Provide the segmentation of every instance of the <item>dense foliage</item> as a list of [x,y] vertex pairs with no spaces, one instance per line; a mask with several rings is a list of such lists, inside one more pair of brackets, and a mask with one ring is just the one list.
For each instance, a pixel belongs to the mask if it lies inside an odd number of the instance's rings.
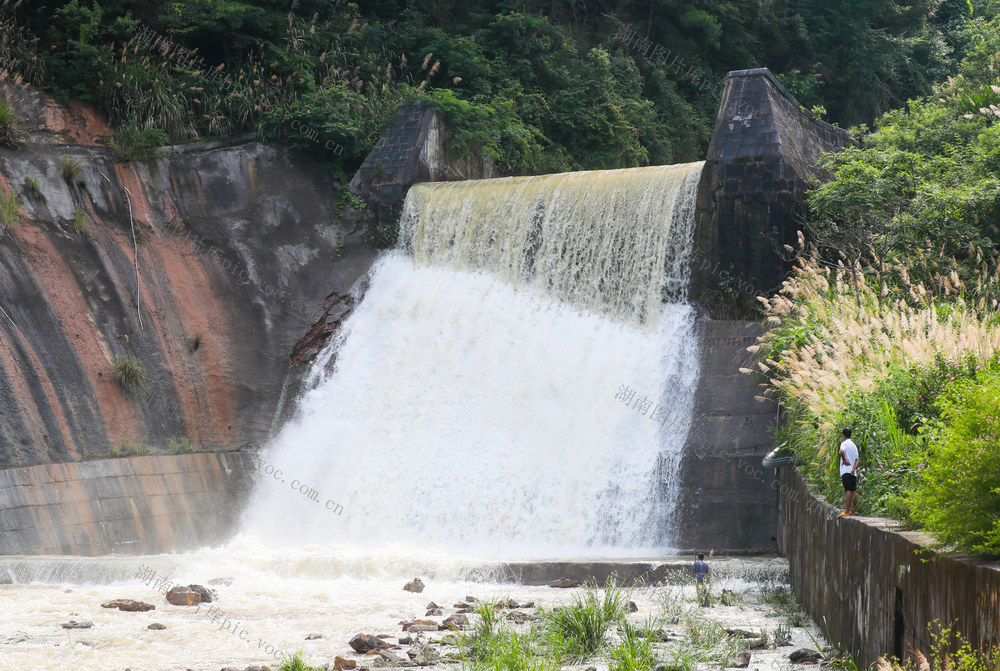
[[[1000,384],[1000,327],[994,309],[965,302],[966,285],[953,276],[952,294],[941,300],[916,283],[901,286],[905,267],[829,267],[815,254],[803,258],[779,295],[764,301],[770,327],[755,348],[760,358],[756,368],[765,373],[782,401],[785,421],[776,438],[800,457],[802,470],[817,489],[835,503],[842,499],[836,458],[842,427],[851,427],[861,455],[859,513],[891,516],[927,528],[943,543],[975,553],[1000,553],[1000,437],[993,430],[997,405],[991,403]],[[977,276],[974,281],[988,291],[995,291],[996,276]],[[976,492],[975,496],[954,496],[958,492]]]
[[468,140],[484,144],[506,174],[658,164],[701,159],[708,142],[726,70],[769,66],[807,107],[824,106],[834,121],[847,124],[866,121],[914,96],[928,93],[932,84],[954,69],[966,44],[995,12],[989,1],[922,0],[918,3],[790,0],[735,5],[726,1],[522,0],[377,0],[358,4],[336,0],[148,0],[36,0],[30,3],[5,3],[0,11],[0,66],[62,95],[96,102],[120,132],[116,148],[124,158],[140,157],[158,142],[255,130],[319,155],[337,171],[350,172],[370,148],[399,100],[426,95],[448,110]]
[[965,282],[985,264],[995,266],[1000,240],[1000,20],[980,24],[962,64],[934,92],[880,118],[871,134],[860,136],[860,146],[826,157],[824,163],[837,179],[815,190],[810,201],[817,220],[811,225],[814,240],[830,260],[868,258],[904,261],[911,277],[925,281],[953,270]]
[[779,295],[764,301],[770,329],[760,341],[758,370],[765,373],[787,412],[778,439],[801,457],[803,473],[832,501],[842,501],[836,458],[841,427],[852,427],[861,455],[859,512],[893,517],[930,530],[941,543],[972,553],[1000,554],[1000,463],[994,417],[1000,374],[1000,282],[1000,21],[982,6],[979,18],[966,24],[960,62],[933,90],[878,118],[871,133],[864,127],[855,129],[856,147],[824,157],[822,164],[835,179],[814,189],[810,197],[811,218],[805,222],[809,250]]

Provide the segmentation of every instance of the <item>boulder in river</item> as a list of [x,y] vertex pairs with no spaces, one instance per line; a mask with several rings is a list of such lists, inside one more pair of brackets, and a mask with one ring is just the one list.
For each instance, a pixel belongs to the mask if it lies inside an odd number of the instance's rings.
[[806,664],[806,663],[813,664],[818,662],[821,660],[822,656],[820,652],[814,649],[804,648],[799,648],[788,655],[788,659],[793,663]]
[[200,593],[185,587],[179,586],[175,586],[166,593],[166,598],[169,603],[176,606],[195,606],[202,602],[202,597]]
[[155,622],[148,625],[147,628],[149,630],[165,630],[166,626],[161,623],[155,623]]
[[198,593],[201,597],[201,602],[206,603],[210,603],[217,599],[217,593],[213,590],[208,589],[200,585],[192,584],[187,586],[188,590]]
[[361,655],[369,652],[369,651],[387,648],[388,646],[384,641],[374,635],[359,633],[348,642],[351,648]]
[[93,623],[90,621],[79,621],[71,620],[67,622],[60,625],[65,629],[88,629],[93,627]]
[[334,671],[341,671],[354,669],[358,666],[356,660],[348,659],[337,655],[334,660]]
[[577,582],[567,577],[563,577],[550,581],[548,584],[549,587],[558,588],[572,588],[578,586]]
[[445,619],[440,628],[441,630],[452,629],[456,630],[468,625],[469,621],[466,615],[462,614],[454,614]]
[[746,651],[741,651],[735,658],[731,666],[733,668],[747,668],[749,665],[751,657],[751,653]]
[[425,586],[422,580],[418,577],[412,580],[404,585],[403,590],[416,593],[419,593],[423,591]]
[[117,609],[127,612],[144,612],[155,609],[155,605],[130,599],[115,599],[102,604],[102,608]]

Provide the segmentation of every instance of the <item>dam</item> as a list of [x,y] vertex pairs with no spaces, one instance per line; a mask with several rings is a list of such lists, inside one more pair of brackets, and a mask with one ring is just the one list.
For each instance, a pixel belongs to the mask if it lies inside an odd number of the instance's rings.
[[[282,627],[280,608],[355,609],[370,623],[381,591],[417,574],[455,591],[502,584],[518,561],[522,578],[544,564],[589,566],[595,558],[632,563],[702,550],[725,555],[802,554],[782,531],[803,522],[778,494],[788,483],[760,465],[779,411],[740,370],[760,325],[712,310],[722,286],[749,296],[773,290],[787,269],[781,248],[795,241],[795,223],[819,154],[848,144],[844,132],[812,119],[765,69],[729,73],[706,160],[679,165],[496,179],[485,162],[449,160],[445,123],[433,109],[405,104],[351,184],[375,211],[400,220],[399,244],[382,254],[366,243],[355,213],[340,217],[333,184],[274,147],[233,141],[201,143],[148,162],[116,166],[96,146],[42,146],[27,159],[0,152],[4,186],[47,175],[48,202],[25,202],[28,225],[12,232],[1,253],[0,304],[5,307],[2,419],[4,474],[0,492],[0,577],[39,588],[23,595],[26,606],[60,583],[84,584],[89,600],[108,598],[139,575],[236,586],[226,607],[250,621],[261,648],[292,650],[313,619]],[[116,382],[108,363],[126,352],[145,361],[153,392],[136,394]],[[53,167],[63,151],[88,159],[84,185],[63,183]],[[193,442],[210,450],[117,458],[97,447],[151,444],[162,453]],[[69,215],[80,206],[93,218],[88,235],[69,233]],[[802,593],[820,593],[815,576],[792,569],[792,581]],[[197,631],[194,615],[172,633],[175,646]],[[832,597],[822,593],[808,606],[816,618]],[[281,607],[252,615],[254,602],[268,598]],[[51,595],[61,610],[73,610],[77,598]],[[107,619],[116,647],[130,635]],[[213,644],[199,640],[197,655],[211,656]],[[137,212],[144,245],[130,230]],[[28,664],[42,652],[18,650]],[[27,640],[51,641],[33,629]],[[387,608],[416,608],[394,600]]]

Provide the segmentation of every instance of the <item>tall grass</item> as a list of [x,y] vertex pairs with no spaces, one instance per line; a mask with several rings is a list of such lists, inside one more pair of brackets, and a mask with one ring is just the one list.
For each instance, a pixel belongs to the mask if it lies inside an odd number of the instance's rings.
[[[895,370],[920,363],[930,363],[938,356],[956,360],[969,351],[985,357],[1000,351],[1000,329],[995,318],[997,277],[984,263],[981,274],[964,282],[953,272],[938,278],[930,289],[919,283],[911,283],[905,268],[826,267],[813,254],[800,258],[793,274],[775,297],[762,299],[769,329],[750,350],[758,355],[755,369],[743,369],[744,373],[763,372],[801,425],[794,427],[799,439],[794,447],[816,470],[831,465],[837,450],[825,449],[839,432],[835,421],[854,393],[872,391]],[[892,438],[899,445],[908,440],[897,429]]]
[[623,620],[628,611],[629,601],[624,591],[609,583],[603,591],[603,595],[598,595],[597,590],[587,589],[572,604],[542,611],[541,615],[548,646],[559,659],[582,661],[597,651],[604,645],[606,636],[611,625]]
[[15,110],[6,97],[0,96],[0,147],[5,147],[15,149],[19,147],[24,134],[19,125],[20,121]]
[[536,634],[532,629],[525,633],[515,631],[509,623],[501,618],[493,603],[483,602],[476,609],[477,620],[471,633],[461,636],[459,643],[463,667],[468,667],[476,671],[556,671],[559,667],[556,660],[541,653]]

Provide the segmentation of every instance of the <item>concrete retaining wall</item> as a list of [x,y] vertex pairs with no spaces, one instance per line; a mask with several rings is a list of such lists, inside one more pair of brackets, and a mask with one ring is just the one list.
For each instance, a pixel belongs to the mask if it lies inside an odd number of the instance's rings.
[[839,509],[809,492],[801,477],[790,468],[783,468],[779,476],[782,486],[779,501],[779,548],[789,560],[792,588],[812,618],[822,626],[824,617],[832,640],[841,643],[864,668],[883,654],[903,656],[910,647],[928,653],[932,647],[927,625],[935,620],[946,625],[954,623],[954,630],[966,638],[979,651],[1000,643],[1000,565],[942,555],[928,549],[928,539],[921,533],[901,531],[897,522],[875,518],[838,518]]
[[679,472],[680,493],[673,537],[675,547],[690,552],[714,550],[729,553],[772,553],[776,551],[776,492],[772,487],[774,470],[761,468],[762,457],[771,449],[771,427],[776,417],[776,403],[759,398],[759,379],[740,373],[740,368],[748,365],[749,355],[746,350],[761,333],[760,323],[703,319],[697,324],[700,374],[695,397],[695,417],[686,442]]
[[200,546],[223,540],[233,528],[253,480],[254,462],[250,453],[232,452],[172,456],[162,455],[53,464],[0,470],[0,554],[71,554],[92,556],[111,553],[132,554],[160,553]]

